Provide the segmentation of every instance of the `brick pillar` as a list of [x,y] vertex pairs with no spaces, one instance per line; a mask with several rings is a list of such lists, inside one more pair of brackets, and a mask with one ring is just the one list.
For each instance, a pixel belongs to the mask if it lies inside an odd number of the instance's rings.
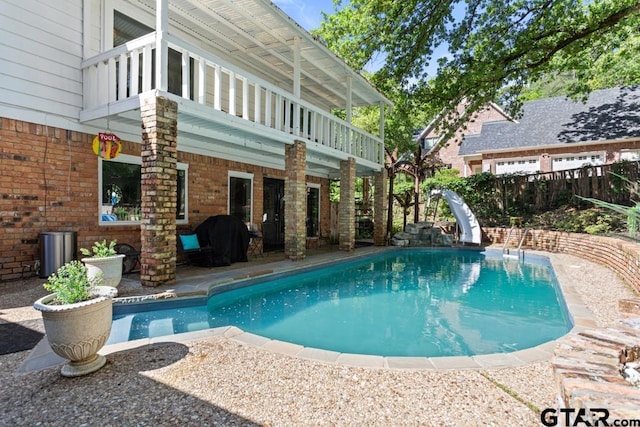
[[304,259],[306,255],[306,146],[302,141],[297,141],[292,145],[287,145],[285,149],[285,166],[287,177],[285,184],[285,254],[289,259],[296,260]]
[[340,199],[338,217],[339,250],[352,251],[355,247],[355,187],[356,167],[355,158],[352,157],[347,160],[340,162]]
[[375,246],[384,246],[387,242],[387,214],[388,204],[387,197],[388,175],[385,167],[381,172],[376,173],[374,177],[374,232],[373,237]]
[[141,282],[143,286],[156,286],[175,283],[176,277],[176,215],[177,175],[177,103],[162,97],[152,96],[143,100],[141,108],[142,128],[142,140],[141,155],[142,159],[141,248],[140,260],[141,264]]

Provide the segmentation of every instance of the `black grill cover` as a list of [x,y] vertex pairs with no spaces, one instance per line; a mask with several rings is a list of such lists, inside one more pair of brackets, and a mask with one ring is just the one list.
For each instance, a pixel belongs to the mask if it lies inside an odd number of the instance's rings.
[[202,223],[196,227],[195,231],[201,246],[209,246],[213,249],[203,257],[202,264],[204,266],[210,267],[217,266],[227,266],[235,262],[247,262],[247,251],[250,239],[248,229],[244,222],[236,217],[229,215],[218,215],[209,217]]

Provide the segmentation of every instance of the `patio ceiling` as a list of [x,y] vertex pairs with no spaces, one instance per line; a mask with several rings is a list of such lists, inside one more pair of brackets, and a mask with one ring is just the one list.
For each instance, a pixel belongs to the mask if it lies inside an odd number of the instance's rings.
[[[176,27],[203,43],[209,48],[217,50],[217,54],[228,59],[236,65],[257,75],[285,90],[293,91],[293,86],[296,38],[298,40],[300,52],[300,86],[302,98],[329,111],[334,108],[345,108],[347,104],[348,77],[351,77],[352,95],[351,106],[377,105],[381,103],[391,105],[389,101],[360,75],[352,70],[320,41],[307,32],[280,9],[268,0],[169,0],[169,14],[170,27]],[[155,13],[156,0],[129,0],[150,13]]]

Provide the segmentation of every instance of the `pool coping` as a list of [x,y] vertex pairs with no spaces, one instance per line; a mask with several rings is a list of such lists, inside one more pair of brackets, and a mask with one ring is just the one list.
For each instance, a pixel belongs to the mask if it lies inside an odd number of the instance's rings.
[[[568,278],[565,265],[558,262],[553,253],[537,251],[526,251],[529,253],[548,258],[552,266],[574,326],[567,334],[534,347],[509,353],[499,353],[470,356],[424,357],[392,357],[344,353],[308,347],[292,343],[271,339],[250,333],[233,326],[226,326],[154,338],[149,338],[107,345],[99,351],[102,356],[146,346],[168,343],[187,343],[224,337],[241,344],[284,355],[336,365],[357,367],[399,370],[446,370],[503,368],[522,366],[549,360],[553,357],[557,342],[568,335],[597,327],[597,317],[585,304],[582,298]],[[243,272],[231,271],[212,280],[203,275],[202,280],[197,277],[193,284],[179,285],[167,293],[181,297],[206,297],[217,288],[268,274],[274,274],[314,267],[335,260],[335,254],[324,254],[307,261],[281,261],[254,267]],[[66,360],[53,353],[45,336],[31,352],[15,373],[26,373],[64,364]],[[390,249],[386,247],[370,247],[342,255],[341,260],[350,260],[378,253]],[[139,302],[148,302],[152,304],[156,296],[115,299],[116,303]],[[474,248],[479,250],[496,248]]]

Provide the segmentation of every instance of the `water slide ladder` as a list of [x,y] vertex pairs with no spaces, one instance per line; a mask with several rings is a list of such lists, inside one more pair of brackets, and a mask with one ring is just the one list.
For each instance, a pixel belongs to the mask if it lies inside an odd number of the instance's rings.
[[[528,233],[529,229],[525,227],[523,231],[518,224],[513,224],[508,233],[503,246],[503,257],[518,258],[524,258],[524,251],[522,250],[522,246],[524,243]],[[511,254],[511,250],[508,246],[511,240],[511,236],[517,231],[514,236],[515,237],[520,233],[520,240],[516,249],[515,248],[515,253]]]

